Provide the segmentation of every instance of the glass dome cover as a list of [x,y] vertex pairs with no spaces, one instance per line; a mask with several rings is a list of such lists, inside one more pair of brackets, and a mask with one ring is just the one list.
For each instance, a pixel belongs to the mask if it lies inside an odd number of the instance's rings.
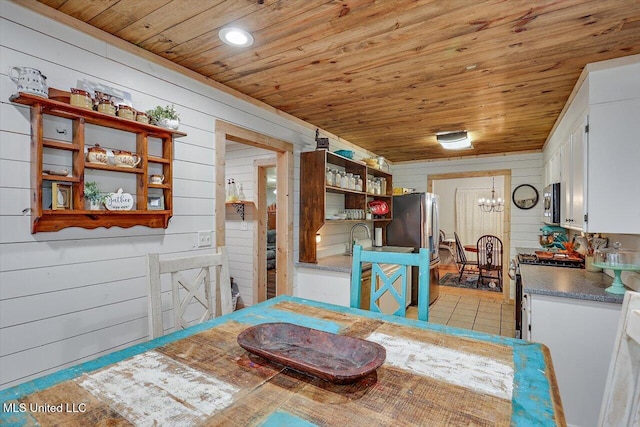
[[623,294],[627,291],[621,279],[621,275],[622,271],[640,271],[640,251],[626,249],[622,249],[620,242],[615,242],[612,248],[599,249],[594,252],[594,259],[593,266],[614,271],[614,280],[611,286],[605,289],[606,292],[617,294]]
[[619,242],[615,242],[611,248],[605,248],[594,251],[594,262],[596,263],[605,265],[605,268],[615,269],[618,268],[625,270],[640,270],[640,251],[621,248],[621,244]]

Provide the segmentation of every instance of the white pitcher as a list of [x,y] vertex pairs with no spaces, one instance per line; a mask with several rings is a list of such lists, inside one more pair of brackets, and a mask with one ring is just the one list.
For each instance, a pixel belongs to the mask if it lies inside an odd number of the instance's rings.
[[8,74],[10,78],[17,86],[17,91],[48,98],[48,88],[46,84],[46,78],[38,69],[27,67],[11,67]]

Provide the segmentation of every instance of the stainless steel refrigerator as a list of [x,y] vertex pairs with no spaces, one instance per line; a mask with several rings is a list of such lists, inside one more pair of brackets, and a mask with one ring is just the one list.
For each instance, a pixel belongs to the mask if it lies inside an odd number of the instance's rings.
[[[393,197],[393,219],[387,227],[387,245],[396,246],[413,247],[415,253],[422,247],[429,249],[430,257],[430,273],[429,300],[430,304],[436,300],[439,294],[438,284],[439,280],[438,266],[440,262],[439,255],[439,215],[438,196],[431,193],[414,193]],[[413,305],[417,304],[418,279],[417,267],[413,267],[412,274],[412,296],[411,301]]]

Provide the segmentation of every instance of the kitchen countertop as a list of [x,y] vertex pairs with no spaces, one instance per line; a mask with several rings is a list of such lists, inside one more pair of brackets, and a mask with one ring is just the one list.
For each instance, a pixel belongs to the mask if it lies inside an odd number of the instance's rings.
[[[298,262],[294,265],[299,268],[307,268],[319,270],[339,272],[351,274],[353,260],[351,256],[340,254],[339,255],[335,255],[319,258],[317,263],[312,263]],[[409,253],[413,251],[413,247],[382,247],[387,251]],[[371,268],[370,265],[363,265],[363,270],[367,270]],[[371,250],[371,248],[367,248],[364,250]]]
[[609,293],[604,290],[611,285],[613,278],[601,272],[597,273],[587,271],[586,269],[520,264],[520,270],[522,278],[524,293],[544,295],[621,304],[624,296]]

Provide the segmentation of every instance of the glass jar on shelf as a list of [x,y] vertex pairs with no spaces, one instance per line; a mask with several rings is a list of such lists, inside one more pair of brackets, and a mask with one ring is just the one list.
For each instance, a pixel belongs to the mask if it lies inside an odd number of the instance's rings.
[[330,186],[334,186],[335,185],[334,174],[332,170],[328,167],[326,167],[326,185]]
[[387,186],[386,179],[382,177],[379,179],[380,183],[380,193],[378,194],[385,195],[387,194]]
[[353,175],[354,174],[349,172],[347,173],[346,173],[348,181],[347,182],[347,187],[345,188],[352,190],[355,188],[355,180]]
[[349,185],[349,179],[346,173],[345,172],[341,172],[341,176],[340,185],[341,188],[347,189]]
[[358,191],[363,191],[363,181],[360,175],[354,175],[355,181],[355,190]]

